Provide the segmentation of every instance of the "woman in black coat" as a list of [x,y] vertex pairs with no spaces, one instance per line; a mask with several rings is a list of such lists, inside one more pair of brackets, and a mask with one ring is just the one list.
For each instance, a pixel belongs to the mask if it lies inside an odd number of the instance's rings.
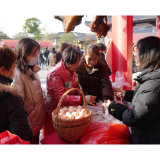
[[76,72],[81,90],[83,91],[85,95],[90,95],[95,96],[95,98],[91,104],[91,105],[95,105],[95,102],[97,102],[100,100],[104,101],[109,100],[107,99],[113,100],[113,91],[111,82],[109,77],[110,75],[108,66],[106,64],[99,60],[99,47],[96,45],[88,45],[85,50],[85,54],[84,55],[81,59],[79,67]]
[[19,95],[18,90],[18,86],[13,85],[11,86],[12,81],[13,83],[13,78],[14,70],[16,66],[17,55],[16,54],[11,48],[5,45],[0,45],[0,133],[1,133],[7,130],[12,133],[18,135],[22,140],[31,141],[33,135],[28,123],[27,116],[28,115],[24,107],[24,104],[22,99]]
[[125,92],[124,99],[132,103],[131,108],[129,108],[121,104],[114,101],[109,101],[109,99],[105,105],[108,109],[110,114],[116,118],[120,120],[129,127],[130,131],[130,144],[160,144],[160,87],[160,39],[157,37],[150,36],[152,37],[147,37],[138,41],[137,45],[139,51],[135,58],[136,64],[138,66],[141,68],[142,72],[141,74],[137,76],[136,80],[138,83],[136,86],[134,91],[130,90]]

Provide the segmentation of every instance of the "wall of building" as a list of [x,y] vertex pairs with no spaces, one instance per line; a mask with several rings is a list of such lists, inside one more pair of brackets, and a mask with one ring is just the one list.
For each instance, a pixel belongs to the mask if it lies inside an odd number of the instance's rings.
[[[156,27],[152,25],[149,23],[142,23],[140,24],[136,24],[133,28],[133,43],[137,43],[138,40],[144,38],[148,36],[157,36],[157,31]],[[108,38],[112,38],[112,32],[108,32]]]
[[153,24],[147,23],[143,23],[141,24],[136,24],[133,28],[133,33],[140,33],[153,32],[157,32],[156,26],[151,25]]

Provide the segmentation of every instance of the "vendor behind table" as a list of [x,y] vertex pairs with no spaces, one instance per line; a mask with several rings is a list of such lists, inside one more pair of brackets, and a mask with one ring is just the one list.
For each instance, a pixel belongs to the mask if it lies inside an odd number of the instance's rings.
[[106,102],[108,99],[113,100],[114,96],[111,82],[109,77],[110,75],[109,69],[107,65],[99,59],[100,54],[99,49],[100,48],[96,45],[87,45],[85,51],[85,53],[81,59],[80,64],[76,72],[77,74],[78,79],[79,83],[81,89],[85,95],[92,95],[96,97],[94,103],[91,103],[91,105],[95,106],[95,102],[97,102],[100,100]]

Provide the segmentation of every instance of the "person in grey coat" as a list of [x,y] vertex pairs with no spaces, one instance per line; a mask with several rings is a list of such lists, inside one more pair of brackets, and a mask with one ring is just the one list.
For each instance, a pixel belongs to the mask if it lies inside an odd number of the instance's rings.
[[125,92],[124,99],[132,103],[130,108],[127,107],[117,102],[108,100],[106,104],[104,104],[108,109],[109,113],[114,117],[120,120],[129,127],[130,135],[130,144],[160,144],[160,87],[160,38],[151,36],[152,37],[147,37],[142,39],[138,41],[137,46],[139,51],[135,58],[136,65],[140,67],[142,71],[135,80],[138,82],[134,90],[130,90]]
[[43,55],[44,57],[44,52],[40,51],[38,55],[38,63],[41,68],[42,70],[43,68],[44,60]]

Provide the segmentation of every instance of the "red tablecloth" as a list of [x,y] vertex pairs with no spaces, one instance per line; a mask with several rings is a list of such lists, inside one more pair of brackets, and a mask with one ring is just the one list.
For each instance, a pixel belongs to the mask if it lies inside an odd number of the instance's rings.
[[72,143],[65,140],[60,139],[56,132],[55,132],[51,134],[45,138],[41,140],[41,144],[63,144],[61,145],[68,144],[72,144]]

